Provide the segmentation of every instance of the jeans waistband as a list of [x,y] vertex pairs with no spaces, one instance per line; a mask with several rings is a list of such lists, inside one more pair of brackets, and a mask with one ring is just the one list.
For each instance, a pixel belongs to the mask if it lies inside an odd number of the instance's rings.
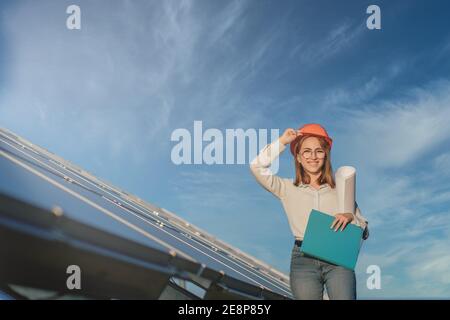
[[294,245],[299,246],[297,247],[301,247],[303,241],[301,240],[295,240]]

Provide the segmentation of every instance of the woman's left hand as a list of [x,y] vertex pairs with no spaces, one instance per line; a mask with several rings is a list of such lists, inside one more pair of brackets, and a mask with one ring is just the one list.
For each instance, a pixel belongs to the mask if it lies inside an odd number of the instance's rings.
[[335,228],[335,233],[341,226],[341,231],[343,231],[347,224],[352,222],[353,220],[353,215],[350,213],[339,213],[335,215],[335,219],[332,224],[330,228],[331,229]]

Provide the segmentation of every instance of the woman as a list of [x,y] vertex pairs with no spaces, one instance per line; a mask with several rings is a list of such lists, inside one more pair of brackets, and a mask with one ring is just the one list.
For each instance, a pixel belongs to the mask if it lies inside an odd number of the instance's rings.
[[[337,196],[330,155],[332,140],[323,127],[318,124],[308,124],[297,130],[288,128],[279,139],[264,147],[255,159],[250,164],[251,171],[262,186],[280,199],[287,216],[290,227],[295,239],[291,260],[290,271],[290,283],[293,294],[296,299],[322,299],[324,285],[330,299],[356,299],[356,279],[354,271],[338,266],[304,255],[300,249],[309,215],[313,208],[336,217],[330,227],[337,231],[342,231],[350,222],[364,229],[363,236],[364,240],[368,238],[368,223],[361,213],[355,201],[355,213],[343,213],[337,212]],[[294,157],[295,171],[295,181],[277,176],[272,174],[269,168],[271,164],[285,148],[290,143],[290,150]]]

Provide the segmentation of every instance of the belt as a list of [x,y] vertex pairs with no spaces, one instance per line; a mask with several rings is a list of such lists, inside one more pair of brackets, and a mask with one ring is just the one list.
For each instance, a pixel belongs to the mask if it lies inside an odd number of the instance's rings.
[[299,247],[302,245],[302,240],[295,240],[295,245]]

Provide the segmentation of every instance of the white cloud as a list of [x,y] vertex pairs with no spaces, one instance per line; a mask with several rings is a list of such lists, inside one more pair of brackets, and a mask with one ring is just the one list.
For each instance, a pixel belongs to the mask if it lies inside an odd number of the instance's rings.
[[303,42],[294,48],[289,56],[298,55],[300,60],[306,65],[315,65],[340,52],[349,46],[351,42],[356,40],[360,36],[364,30],[363,26],[359,22],[355,24],[348,21],[342,22],[333,29],[322,39],[316,42]]
[[449,152],[438,155],[433,161],[434,168],[437,172],[438,171],[444,175],[450,175],[450,154]]
[[[217,26],[215,29],[212,29],[208,36],[209,40],[209,46],[224,45],[232,49],[233,45],[230,40],[235,36],[235,33],[241,32],[244,25],[244,15],[247,9],[248,2],[244,1],[236,0],[234,1],[229,1],[224,9],[219,12],[217,18],[216,16],[214,20]],[[231,34],[228,36],[229,32]]]
[[[438,239],[424,234],[419,236],[415,236],[408,239],[404,238],[391,243],[387,249],[376,251],[383,251],[376,254],[372,253],[363,253],[358,263],[358,267],[359,281],[364,283],[360,283],[359,287],[364,295],[368,297],[382,297],[417,298],[448,297],[450,293],[448,270],[450,270],[450,256],[447,249],[450,245],[450,239],[447,234]],[[369,290],[365,287],[365,281],[367,277],[365,270],[366,267],[373,264],[378,265],[381,269],[381,290]],[[447,225],[447,230],[450,230],[450,226]],[[391,239],[385,239],[385,241],[391,241]]]
[[79,143],[80,147],[95,149],[101,147],[104,153],[115,156],[127,151],[132,159],[142,157],[140,145],[134,142],[149,143],[158,141],[163,130],[168,128],[170,118],[173,113],[176,90],[173,86],[174,79],[180,74],[188,75],[192,73],[190,61],[198,33],[197,24],[190,13],[189,2],[164,1],[160,7],[150,3],[139,6],[131,2],[112,3],[105,7],[100,3],[85,2],[81,4],[82,14],[82,30],[68,31],[65,26],[65,7],[52,1],[41,1],[37,7],[30,2],[23,2],[9,8],[2,21],[9,50],[13,58],[8,67],[4,93],[0,98],[2,125],[26,128],[37,135],[46,133],[48,138],[64,136],[69,144]]
[[440,144],[446,142],[450,137],[450,128],[447,123],[450,118],[450,82],[442,81],[426,88],[418,88],[410,91],[409,97],[397,100],[384,102],[365,106],[360,109],[344,110],[342,115],[345,120],[338,124],[338,131],[344,133],[338,138],[342,141],[350,141],[343,148],[348,157],[369,168],[399,168],[412,163]]
[[325,110],[331,110],[337,113],[342,110],[344,113],[347,108],[356,108],[356,106],[366,103],[376,96],[387,87],[412,63],[410,62],[403,61],[393,63],[375,75],[370,75],[368,80],[364,78],[368,75],[361,76],[347,80],[349,83],[339,87],[330,89],[325,95],[321,104],[324,106]]
[[[1,21],[11,59],[4,73],[6,82],[0,100],[0,116],[2,123],[28,130],[36,135],[45,131],[45,138],[59,140],[84,154],[92,154],[92,160],[100,166],[124,153],[138,160],[144,155],[143,145],[167,145],[170,135],[160,136],[172,126],[192,125],[192,115],[201,117],[206,127],[228,126],[247,128],[267,120],[264,110],[273,102],[270,91],[250,96],[245,90],[273,61],[273,50],[283,43],[283,24],[276,24],[265,32],[245,38],[248,2],[230,1],[215,15],[199,12],[192,1],[140,2],[141,6],[131,1],[110,4],[104,8],[100,2],[82,2],[83,22],[81,31],[68,31],[65,27],[65,8],[52,1],[41,1],[39,6],[30,5],[32,0],[8,8]],[[449,294],[443,285],[449,282],[444,270],[448,265],[448,238],[437,236],[449,231],[446,210],[427,207],[433,205],[445,205],[450,199],[448,187],[441,175],[450,173],[450,154],[444,153],[450,137],[450,83],[444,80],[411,91],[389,101],[368,103],[378,96],[406,66],[396,63],[389,66],[384,75],[372,75],[363,81],[360,77],[344,87],[331,90],[323,99],[324,110],[331,108],[338,116],[332,121],[339,134],[335,140],[340,152],[356,164],[363,181],[358,202],[372,229],[367,252],[363,252],[361,264],[379,263],[389,276],[385,293],[395,294]],[[245,177],[225,172],[199,170],[180,174],[170,185],[176,198],[191,216],[201,212],[203,224],[218,228],[228,228],[233,235],[230,219],[248,214],[248,221],[257,221],[266,228],[286,227],[286,237],[290,235],[281,206],[274,215],[265,205],[275,203],[259,191],[244,165]],[[318,64],[343,51],[360,36],[362,30],[346,21],[319,40],[302,42],[290,52],[291,58],[306,64]],[[244,209],[257,202],[267,211],[246,213]],[[273,257],[256,245],[252,249],[265,258],[275,261]],[[400,282],[397,267],[412,281],[406,285]],[[287,103],[297,105],[305,96],[287,97]],[[225,208],[236,208],[233,216],[220,215]],[[222,210],[211,214],[213,207]],[[250,223],[239,227],[248,230]],[[427,285],[429,271],[432,279]],[[430,250],[420,249],[425,244]]]
[[424,296],[450,296],[450,276],[449,272],[450,268],[450,256],[448,248],[450,247],[450,239],[447,238],[435,243],[429,245],[425,243],[424,247],[419,252],[415,252],[414,262],[406,266],[406,271],[417,294],[421,293]]
[[371,236],[362,250],[359,263],[360,282],[366,280],[365,269],[370,264],[378,264],[389,278],[380,291],[365,289],[365,283],[358,284],[364,297],[442,297],[449,296],[447,270],[449,270],[450,220],[447,209],[450,198],[449,185],[443,178],[448,171],[447,166],[450,156],[445,152],[450,138],[450,82],[446,80],[437,81],[399,93],[390,100],[374,99],[404,70],[401,66],[391,73],[385,71],[387,82],[380,81],[378,77],[369,77],[365,85],[361,86],[353,82],[330,92],[324,100],[325,110],[331,110],[341,120],[334,122],[335,131],[339,133],[335,140],[341,157],[359,170],[358,201],[364,215],[368,218]]

